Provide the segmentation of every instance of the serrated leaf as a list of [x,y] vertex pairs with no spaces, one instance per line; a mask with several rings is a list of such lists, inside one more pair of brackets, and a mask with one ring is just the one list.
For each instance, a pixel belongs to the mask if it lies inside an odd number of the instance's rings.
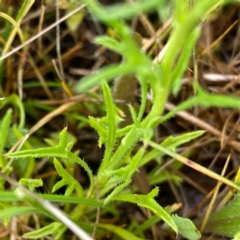
[[171,151],[175,151],[175,148],[182,144],[186,143],[200,136],[205,133],[205,131],[199,130],[198,131],[190,132],[178,135],[179,136],[170,136],[165,139],[161,144],[161,146],[163,146],[167,148],[173,150]]
[[[104,99],[106,107],[106,118],[102,118],[106,121],[107,131],[107,141],[106,148],[104,154],[103,164],[106,164],[109,163],[113,150],[116,139],[116,131],[118,122],[118,118],[115,104],[114,104],[112,96],[111,91],[107,83],[104,81],[102,84]],[[104,169],[104,165],[100,166]]]
[[222,107],[228,107],[240,109],[240,98],[238,97],[226,95],[214,94],[205,92],[200,86],[201,85],[196,85],[197,93],[197,97],[198,103],[200,106],[209,107],[213,106]]
[[155,197],[158,195],[158,188],[154,188],[151,192],[146,195],[128,194],[123,194],[115,196],[112,197],[111,200],[117,200],[134,203],[142,207],[144,207],[150,210],[165,222],[177,233],[178,233],[178,229],[177,226],[169,213],[156,202],[154,198]]
[[54,161],[54,165],[60,177],[61,175],[62,179],[61,181],[56,183],[53,188],[52,192],[56,191],[56,190],[65,185],[68,185],[68,187],[65,193],[66,196],[69,196],[74,190],[75,188],[77,195],[77,196],[82,197],[83,193],[83,190],[81,186],[76,179],[75,179],[65,170],[60,162],[55,158]]
[[73,161],[77,163],[84,168],[84,169],[88,174],[90,181],[90,185],[88,194],[91,194],[91,192],[94,187],[94,181],[92,172],[88,165],[81,159],[74,154],[69,150],[69,144],[67,141],[67,128],[64,128],[61,132],[59,136],[59,143],[57,146],[44,148],[34,149],[25,150],[17,152],[6,154],[6,157],[20,159],[18,158],[37,157],[35,158],[42,157],[53,157],[66,158]]
[[101,147],[102,145],[103,144],[107,142],[107,129],[102,125],[100,121],[97,121],[99,120],[93,117],[89,117],[89,122],[90,126],[96,130],[99,136],[99,142],[98,146]]
[[[198,131],[197,131],[181,134],[177,136],[170,136],[168,137],[160,143],[161,146],[165,146],[164,147],[173,151],[175,151],[176,147],[180,146],[180,145],[188,142],[202,135],[205,131],[200,130]],[[162,152],[157,149],[152,149],[154,150],[149,151],[143,158],[141,162],[141,166],[145,164],[151,160],[156,158],[157,157],[164,153]]]
[[59,136],[60,140],[58,145],[53,147],[49,147],[36,149],[32,149],[24,150],[17,152],[9,153],[5,155],[10,158],[15,158],[15,159],[19,158],[36,157],[34,158],[47,157],[58,157],[65,158],[66,156],[65,149],[67,146],[67,128],[64,128],[61,132]]
[[34,191],[34,189],[43,185],[43,183],[42,179],[35,179],[25,178],[21,178],[19,182],[21,185],[25,186],[31,190],[32,191]]

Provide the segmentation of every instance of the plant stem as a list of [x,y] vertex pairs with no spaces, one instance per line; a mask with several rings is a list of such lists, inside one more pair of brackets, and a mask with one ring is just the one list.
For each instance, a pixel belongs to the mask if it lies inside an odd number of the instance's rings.
[[[185,17],[184,17],[180,23],[175,22],[175,28],[170,38],[167,46],[167,50],[163,59],[162,64],[164,70],[169,72],[169,74],[171,70],[177,55],[178,55],[188,37],[201,20],[211,8],[219,2],[219,0],[209,0],[207,1],[198,1],[191,11],[187,12]],[[167,77],[165,80],[168,81]]]

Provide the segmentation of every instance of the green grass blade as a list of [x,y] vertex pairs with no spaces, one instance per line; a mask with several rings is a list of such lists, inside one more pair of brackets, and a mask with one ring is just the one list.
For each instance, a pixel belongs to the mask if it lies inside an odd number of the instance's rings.
[[82,78],[80,82],[76,85],[76,92],[82,92],[86,91],[95,86],[99,84],[104,80],[109,81],[115,78],[120,75],[125,75],[133,73],[136,71],[136,66],[132,64],[126,63],[122,63],[124,64],[113,64],[110,66],[104,67],[101,69],[95,74],[90,75]]
[[126,5],[126,3],[122,4],[114,4],[114,6],[107,7],[103,7],[95,1],[87,0],[82,1],[86,3],[87,3],[90,10],[91,12],[92,10],[93,15],[102,21],[109,23],[110,23],[114,20],[125,19],[141,13],[144,12],[148,12],[152,10],[156,10],[156,8],[160,8],[164,3],[165,2],[164,0],[160,0],[142,1],[136,2]]
[[[82,204],[92,206],[100,207],[103,205],[103,201],[98,201],[90,199],[84,198],[74,197],[70,196],[66,196],[50,194],[38,194],[38,196],[45,200],[52,202],[59,203],[67,203]],[[21,202],[24,200],[21,198],[17,197],[15,193],[13,192],[0,191],[1,201],[4,202]]]
[[36,213],[38,210],[36,208],[32,207],[28,207],[24,206],[25,207],[21,206],[23,207],[17,206],[19,207],[14,207],[3,209],[1,209],[0,214],[0,219],[4,219],[9,218],[20,215],[30,213]]
[[142,240],[142,239],[136,236],[130,232],[125,229],[124,229],[121,227],[116,227],[116,225],[100,223],[98,225],[99,228],[102,228],[112,232],[122,239],[127,240]]

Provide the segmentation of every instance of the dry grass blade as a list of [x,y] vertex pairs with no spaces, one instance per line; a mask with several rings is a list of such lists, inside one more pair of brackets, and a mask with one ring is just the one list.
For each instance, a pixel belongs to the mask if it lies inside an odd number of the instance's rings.
[[225,184],[231,188],[235,189],[239,191],[240,191],[240,186],[232,182],[231,180],[224,178],[216,173],[207,169],[199,164],[196,163],[176,153],[162,147],[156,143],[149,141],[148,144],[152,147],[159,150],[172,157],[184,164],[209,177],[221,182]]
[[0,57],[0,61],[1,61],[7,58],[21,49],[37,39],[42,35],[46,33],[55,27],[60,23],[64,21],[68,18],[73,15],[77,12],[84,8],[85,8],[86,5],[81,5],[71,12],[63,17],[59,19],[59,21],[52,24],[48,27],[37,34],[20,45],[9,52],[4,54]]
[[[201,226],[200,231],[203,232],[206,225],[211,212],[215,201],[219,190],[222,183],[220,182],[218,182],[217,185],[214,190],[213,196],[209,205],[208,206],[207,210],[205,215]],[[229,157],[227,159],[221,174],[221,176],[224,176],[230,160],[230,154]]]
[[238,20],[235,21],[235,22],[230,25],[232,26],[229,26],[225,32],[218,38],[208,47],[201,52],[200,56],[197,57],[199,57],[207,53],[218,43],[229,33],[238,22]]
[[[184,111],[180,111],[182,112],[177,113],[177,117],[178,116],[190,122],[204,130],[208,131],[209,132],[220,139],[221,139],[222,135],[222,133],[218,130],[209,124],[196,117],[191,114]],[[240,147],[238,142],[234,141],[227,141],[230,146],[232,146],[235,150],[239,152],[240,151]],[[165,107],[169,111],[173,110],[175,107],[173,104],[169,103],[167,103]],[[226,141],[226,137],[224,137],[224,141]]]

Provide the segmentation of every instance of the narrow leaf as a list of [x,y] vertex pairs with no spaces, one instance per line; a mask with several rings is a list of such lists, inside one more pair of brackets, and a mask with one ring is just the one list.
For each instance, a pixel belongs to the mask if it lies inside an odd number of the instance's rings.
[[36,208],[32,207],[24,207],[26,206],[22,207],[18,206],[19,207],[13,207],[5,209],[1,209],[0,214],[0,219],[11,218],[11,217],[20,215],[28,213],[36,213],[38,210]]
[[[51,202],[68,203],[81,204],[93,206],[98,206],[98,207],[103,205],[103,201],[98,201],[90,199],[84,198],[74,197],[70,196],[66,196],[51,194],[38,194],[38,196],[46,200]],[[4,202],[22,202],[23,200],[24,199],[20,198],[13,192],[0,191],[1,201]]]
[[122,239],[128,240],[132,239],[130,240],[142,240],[142,239],[136,236],[129,231],[119,226],[120,227],[116,227],[116,225],[108,224],[99,223],[98,226],[100,228],[102,228],[110,231],[117,235]]
[[45,237],[45,236],[55,234],[57,230],[62,224],[57,222],[53,222],[55,223],[52,223],[44,227],[28,233],[24,234],[23,237],[29,239],[39,239]]
[[147,12],[152,10],[156,10],[156,8],[160,8],[163,5],[164,1],[162,0],[142,1],[136,2],[132,2],[132,3],[127,5],[126,7],[126,4],[114,4],[113,6],[107,7],[106,6],[102,7],[98,4],[92,1],[88,0],[84,0],[85,3],[87,3],[90,9],[94,15],[95,16],[102,21],[110,23],[109,24],[115,20],[124,19],[128,18],[137,14],[141,14],[143,12]]
[[179,90],[182,83],[182,76],[185,71],[186,71],[190,56],[192,54],[194,46],[198,37],[200,33],[200,28],[196,28],[191,34],[188,38],[188,39],[182,51],[179,59],[176,66],[170,76],[171,80],[170,81],[172,85],[172,90],[174,95],[175,94],[176,95]]
[[82,92],[86,91],[95,86],[99,84],[100,84],[103,79],[107,81],[109,81],[115,78],[120,75],[123,76],[123,75],[135,73],[138,69],[137,68],[142,68],[146,67],[144,65],[140,65],[136,66],[136,64],[132,63],[123,63],[121,64],[113,64],[109,66],[105,67],[104,67],[101,69],[95,74],[90,75],[82,78],[80,82],[77,84],[76,88],[76,92]]
[[123,55],[123,51],[126,50],[123,44],[115,39],[111,37],[107,36],[101,36],[96,38],[95,37],[95,42],[98,44],[102,45],[122,55]]
[[65,149],[67,146],[67,137],[66,132],[67,134],[67,128],[64,128],[61,132],[59,138],[60,138],[58,146],[50,147],[35,149],[30,149],[17,152],[10,153],[6,154],[7,157],[12,158],[22,158],[33,157],[37,158],[44,157],[55,157],[66,158]]
[[[164,147],[173,151],[175,151],[175,148],[196,138],[202,135],[205,131],[200,130],[198,131],[197,131],[181,134],[177,136],[171,136],[167,137],[164,141],[159,144]],[[151,160],[156,158],[157,157],[162,155],[164,153],[158,150],[160,149],[154,149],[150,151],[143,157],[143,158],[141,162],[141,166],[145,164]]]
[[[4,146],[7,139],[8,134],[10,126],[12,115],[12,109],[8,109],[0,125],[0,132],[1,136],[0,147],[0,153],[2,156],[3,152]],[[0,166],[3,167],[5,166]]]
[[116,200],[134,203],[142,207],[144,207],[150,210],[154,213],[165,222],[177,233],[178,233],[178,229],[177,226],[172,218],[170,214],[166,213],[168,212],[162,208],[154,199],[154,197],[156,197],[158,193],[158,188],[156,188],[146,195],[128,194],[123,194],[112,197],[111,201],[112,200]]
[[[76,179],[75,179],[65,170],[60,162],[55,158],[54,161],[54,165],[59,175],[60,176],[61,176],[65,183],[66,184],[68,185],[68,188],[64,195],[68,196],[71,195],[72,191],[76,190],[77,194],[77,196],[82,197],[83,193],[83,190],[81,186]],[[54,192],[56,189],[56,184],[53,188],[52,192]],[[72,188],[69,188],[70,187]]]

